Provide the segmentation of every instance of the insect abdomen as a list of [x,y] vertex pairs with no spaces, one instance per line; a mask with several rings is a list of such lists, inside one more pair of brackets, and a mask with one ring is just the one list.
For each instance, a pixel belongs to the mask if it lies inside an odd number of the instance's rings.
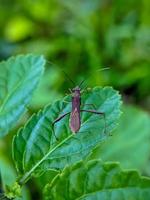
[[70,121],[70,127],[73,133],[75,133],[79,131],[80,127],[80,114],[77,109],[76,107],[72,113],[71,112]]

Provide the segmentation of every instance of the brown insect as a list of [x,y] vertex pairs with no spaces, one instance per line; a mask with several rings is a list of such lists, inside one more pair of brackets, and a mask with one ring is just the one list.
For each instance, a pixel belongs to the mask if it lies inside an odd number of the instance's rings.
[[[106,133],[106,125],[105,114],[104,112],[100,112],[96,110],[95,106],[92,104],[86,104],[84,105],[89,105],[93,107],[94,109],[91,110],[81,109],[81,85],[82,85],[84,81],[82,81],[79,85],[70,90],[72,97],[72,107],[71,111],[64,114],[63,114],[57,118],[56,118],[52,124],[53,128],[54,126],[54,125],[66,116],[70,114],[70,120],[69,125],[72,132],[72,133],[76,134],[80,129],[81,125],[81,121],[80,114],[82,112],[86,112],[96,114],[102,116],[104,116],[103,117],[105,121],[105,125],[104,130]],[[71,81],[74,85],[74,82],[67,76]]]

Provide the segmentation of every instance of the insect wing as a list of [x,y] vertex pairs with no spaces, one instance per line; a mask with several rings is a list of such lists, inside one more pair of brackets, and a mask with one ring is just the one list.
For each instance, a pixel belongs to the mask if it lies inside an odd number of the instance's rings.
[[80,114],[77,109],[76,107],[75,110],[71,113],[70,120],[70,127],[73,133],[74,131],[74,133],[78,132],[79,128],[80,130]]

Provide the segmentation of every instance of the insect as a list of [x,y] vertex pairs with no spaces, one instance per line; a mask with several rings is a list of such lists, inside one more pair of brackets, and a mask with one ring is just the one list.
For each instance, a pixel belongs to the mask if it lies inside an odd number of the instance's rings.
[[[101,116],[103,116],[105,122],[104,129],[105,133],[106,131],[106,124],[105,113],[103,112],[97,111],[94,105],[95,104],[84,104],[90,106],[91,106],[94,108],[89,110],[83,109],[81,108],[82,104],[81,103],[81,95],[82,91],[81,86],[85,80],[84,80],[77,86],[76,86],[72,89],[70,89],[71,94],[72,98],[71,104],[72,102],[72,107],[71,111],[64,114],[63,114],[57,118],[56,118],[52,124],[53,129],[54,131],[54,125],[66,116],[70,114],[70,116],[69,125],[72,132],[72,133],[76,134],[80,129],[81,125],[81,118],[80,116],[81,112],[86,112],[95,114]],[[64,72],[68,79],[75,85],[75,84],[65,72]]]

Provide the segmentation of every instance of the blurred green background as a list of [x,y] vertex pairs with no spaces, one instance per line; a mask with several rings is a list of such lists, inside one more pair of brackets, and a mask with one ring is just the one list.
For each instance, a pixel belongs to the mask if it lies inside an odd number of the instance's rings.
[[[124,113],[122,116],[120,125],[114,134],[114,138],[109,140],[109,145],[97,150],[93,156],[96,157],[101,157],[105,160],[111,160],[120,161],[125,168],[138,168],[143,174],[150,175],[149,161],[150,163],[150,119],[149,115],[150,109],[150,4],[149,0],[118,0],[114,1],[110,0],[32,0],[0,0],[0,61],[13,55],[31,53],[43,54],[47,60],[45,73],[39,87],[35,93],[28,111],[16,129],[13,130],[11,135],[7,136],[3,141],[0,141],[0,151],[1,159],[11,162],[11,140],[17,129],[33,112],[37,111],[45,105],[54,101],[65,95],[72,86],[61,71],[64,70],[73,80],[77,84],[82,80],[86,78],[87,80],[85,85],[89,87],[109,85],[120,91],[123,96],[124,103],[131,105],[123,108]],[[41,187],[37,180],[35,181],[32,193],[37,191],[36,187]],[[7,152],[10,147],[10,154],[5,158],[4,153]],[[98,71],[105,67],[111,68],[105,71]],[[109,147],[109,152],[107,153]]]
[[[33,52],[34,53],[43,54],[47,59],[53,63],[47,63],[47,72],[44,79],[43,87],[41,91],[42,93],[46,92],[46,95],[39,98],[35,103],[40,106],[49,101],[53,100],[52,96],[58,97],[63,90],[68,88],[68,81],[64,82],[64,77],[60,69],[65,70],[77,84],[81,78],[91,77],[88,81],[88,85],[91,87],[95,85],[111,85],[118,89],[126,96],[128,100],[141,104],[147,109],[150,100],[149,96],[150,84],[150,73],[149,66],[150,60],[149,56],[150,50],[150,33],[149,22],[150,4],[148,0],[126,0],[128,1],[118,0],[114,1],[108,0],[54,0],[0,0],[0,58],[3,59],[16,54]],[[98,73],[96,70],[104,67],[110,67],[109,71]],[[52,90],[51,85],[54,90],[51,94]],[[49,91],[49,98],[47,91]]]

